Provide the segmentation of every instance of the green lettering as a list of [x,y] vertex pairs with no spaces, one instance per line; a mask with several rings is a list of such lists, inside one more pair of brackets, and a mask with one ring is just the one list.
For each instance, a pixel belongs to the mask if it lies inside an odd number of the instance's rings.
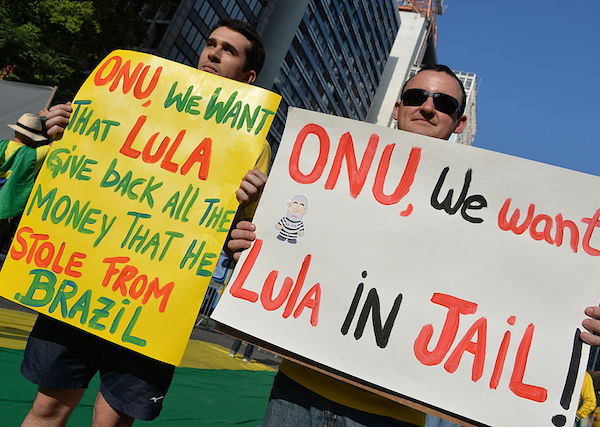
[[[72,298],[76,294],[77,290],[77,285],[73,281],[69,280],[63,280],[57,291],[55,296],[53,300],[48,309],[49,313],[53,313],[56,309],[60,303],[61,315],[65,319],[68,315],[68,309],[67,305],[66,300]],[[67,286],[71,287],[70,291],[64,291]]]
[[104,307],[97,309],[92,310],[93,315],[90,320],[88,324],[89,327],[96,330],[102,330],[106,329],[106,325],[99,323],[98,320],[108,317],[110,313],[110,310],[114,307],[115,303],[114,301],[105,297],[101,297],[96,300],[100,303],[104,305]]
[[236,91],[232,93],[226,103],[220,102],[216,102],[222,89],[223,88],[216,88],[208,104],[204,115],[204,119],[208,120],[215,115],[215,119],[216,123],[220,124],[224,116],[229,109],[231,105],[235,100],[237,96],[238,92]]
[[91,295],[92,291],[88,288],[81,296],[77,301],[71,308],[68,314],[68,318],[72,319],[76,316],[79,311],[81,314],[79,321],[83,326],[86,323],[90,308],[91,299]]
[[[28,273],[34,276],[29,288],[23,297],[19,294],[15,295],[15,299],[19,301],[23,304],[32,307],[40,307],[46,305],[51,301],[54,294],[54,288],[56,281],[56,275],[50,271],[42,269],[34,269]],[[39,295],[41,291],[41,296],[36,298],[36,291]]]
[[123,334],[121,338],[123,342],[127,342],[141,347],[145,347],[147,342],[143,339],[133,336],[132,333],[134,327],[141,313],[142,307],[137,307]]

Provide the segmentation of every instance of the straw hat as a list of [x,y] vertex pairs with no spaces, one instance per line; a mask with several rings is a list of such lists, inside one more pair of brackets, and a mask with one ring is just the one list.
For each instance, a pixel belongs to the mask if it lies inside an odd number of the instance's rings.
[[43,141],[47,139],[43,134],[42,125],[41,119],[36,115],[29,113],[24,113],[19,119],[16,125],[8,125],[11,129],[24,135],[30,138],[34,141],[39,142]]

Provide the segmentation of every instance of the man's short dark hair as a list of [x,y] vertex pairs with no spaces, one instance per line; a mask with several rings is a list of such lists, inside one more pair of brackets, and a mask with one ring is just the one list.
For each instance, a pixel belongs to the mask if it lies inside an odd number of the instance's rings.
[[456,75],[448,66],[441,64],[426,64],[421,67],[418,72],[409,78],[404,84],[402,88],[401,94],[403,94],[406,86],[410,80],[416,76],[420,72],[429,70],[432,71],[442,72],[447,74],[455,79],[458,83],[460,87],[462,94],[463,98],[458,111],[459,113],[459,117],[463,115],[466,105],[466,92],[464,86],[462,82]]
[[210,33],[221,27],[225,27],[241,34],[250,41],[250,46],[246,52],[246,60],[244,66],[243,71],[247,71],[254,70],[258,76],[263,66],[265,59],[265,49],[261,38],[257,31],[249,24],[236,19],[223,19],[211,29]]

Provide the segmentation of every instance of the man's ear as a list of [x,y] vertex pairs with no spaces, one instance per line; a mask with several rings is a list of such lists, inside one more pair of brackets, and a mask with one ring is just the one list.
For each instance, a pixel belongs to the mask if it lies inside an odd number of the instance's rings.
[[246,78],[244,81],[244,82],[249,84],[253,83],[256,79],[257,75],[255,71],[253,70],[249,70],[251,71],[248,71]]
[[454,131],[452,132],[458,134],[462,132],[466,126],[467,122],[467,116],[463,114],[459,119],[457,123],[457,125]]
[[393,117],[396,122],[398,119],[399,113],[400,101],[396,101],[395,105],[394,106],[393,113]]

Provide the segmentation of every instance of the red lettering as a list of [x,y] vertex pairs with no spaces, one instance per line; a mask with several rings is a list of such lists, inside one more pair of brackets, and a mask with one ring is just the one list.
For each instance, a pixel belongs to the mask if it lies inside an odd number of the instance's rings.
[[[296,138],[289,161],[289,171],[290,177],[300,184],[308,184],[316,182],[321,176],[326,165],[327,160],[330,147],[330,139],[325,129],[317,124],[307,124],[301,129]],[[307,175],[303,174],[299,168],[299,160],[302,149],[306,140],[307,136],[312,134],[317,136],[319,141],[319,155],[311,172]]]
[[142,84],[145,79],[147,74],[150,67],[146,66],[142,72],[140,77],[136,83],[134,89],[134,96],[138,99],[142,99],[148,97],[152,93],[156,86],[160,77],[162,71],[162,67],[158,67],[155,71],[152,79],[145,90],[142,90]]
[[[126,265],[120,270],[116,268],[116,264],[122,263],[126,263],[131,259],[128,257],[114,257],[110,258],[106,258],[102,261],[109,264],[102,283],[102,287],[107,287],[110,283],[110,279],[117,274],[117,276],[112,286],[113,291],[119,291],[125,297],[128,292],[133,299],[137,299],[146,291],[142,299],[141,303],[145,305],[149,301],[150,297],[161,298],[159,309],[161,313],[166,310],[170,296],[175,285],[174,282],[169,282],[161,288],[159,285],[159,279],[155,278],[148,284],[148,277],[144,274],[138,275],[139,270],[134,265]],[[127,282],[133,280],[129,289],[127,289]]]
[[173,143],[170,147],[165,157],[161,163],[161,168],[175,173],[178,169],[178,164],[172,162],[172,158],[175,153],[180,145],[184,136],[187,131],[183,130],[178,133]]
[[[198,174],[198,178],[202,180],[206,180],[208,176],[209,171],[212,146],[212,140],[209,138],[205,138],[194,150],[181,168],[181,174],[186,175],[195,163],[200,163]],[[179,133],[178,138],[183,136],[185,129]]]
[[[52,258],[54,255],[54,245],[50,242],[45,242],[40,245],[39,249],[35,252],[34,259],[35,264],[40,267],[45,268],[50,265]],[[46,249],[46,254],[43,253]]]
[[[541,240],[543,239],[550,244],[554,244],[554,241],[550,235],[552,228],[552,219],[550,216],[543,214],[538,214],[532,221],[529,229],[531,237],[535,240]],[[537,227],[541,222],[545,222],[545,225],[543,231],[538,231]]]
[[547,390],[541,387],[525,384],[523,383],[523,379],[526,368],[530,348],[535,328],[534,324],[529,324],[526,329],[518,348],[512,375],[510,380],[509,387],[514,394],[520,397],[538,402],[544,402],[547,398]]
[[289,277],[285,277],[282,287],[277,297],[273,299],[274,284],[279,272],[274,270],[267,276],[260,294],[261,303],[266,310],[271,311],[278,309],[286,300],[290,293],[294,281]]
[[170,282],[163,286],[162,289],[159,285],[159,281],[157,277],[150,282],[147,291],[142,300],[142,304],[146,304],[152,295],[155,299],[161,298],[161,301],[159,305],[159,312],[163,313],[166,310],[170,296],[175,285],[174,282]]
[[145,123],[148,116],[141,115],[137,120],[132,129],[129,133],[124,143],[119,152],[124,155],[134,159],[140,156],[141,152],[132,148],[132,145],[136,138],[140,130]]
[[578,228],[574,222],[569,220],[563,220],[562,214],[558,213],[555,218],[556,222],[556,228],[555,243],[557,247],[561,246],[563,242],[563,237],[564,229],[567,228],[570,230],[571,239],[570,237],[570,245],[573,252],[577,253],[578,249],[579,236],[579,232]]
[[258,301],[258,293],[242,288],[249,274],[252,269],[261,250],[263,241],[261,239],[257,239],[251,249],[243,263],[239,273],[230,288],[229,291],[232,296],[254,302]]
[[[472,369],[472,380],[475,382],[479,380],[483,373],[486,353],[487,331],[487,319],[482,317],[476,321],[466,333],[462,340],[458,344],[444,365],[445,370],[450,373],[454,373],[457,369],[460,363],[462,356],[465,351],[472,353],[474,357]],[[477,341],[473,342],[472,339],[477,332]]]
[[432,352],[428,350],[428,345],[433,335],[433,326],[430,324],[424,326],[415,340],[413,347],[414,354],[421,363],[428,366],[439,364],[444,358],[448,352],[456,336],[458,330],[460,318],[460,314],[473,314],[477,310],[478,304],[460,299],[447,294],[435,293],[430,300],[434,303],[449,308],[437,345]]
[[[11,246],[10,252],[11,258],[15,260],[19,260],[25,256],[27,252],[27,243],[25,239],[22,235],[25,233],[32,233],[34,229],[27,227],[22,227],[17,231],[15,235],[15,239],[16,243],[13,243],[12,248]],[[16,249],[18,244],[21,248],[20,250]]]
[[146,289],[148,281],[148,277],[144,274],[135,278],[130,286],[129,291],[130,296],[135,299],[139,298],[143,293]]
[[41,240],[45,240],[49,239],[49,235],[43,234],[31,234],[29,238],[33,239],[33,244],[28,254],[26,259],[26,263],[29,264],[33,260],[37,250],[37,246],[39,241]]
[[111,257],[103,259],[102,263],[109,263],[109,266],[106,271],[105,275],[101,284],[103,287],[107,287],[109,285],[109,281],[112,276],[120,272],[120,270],[116,268],[116,264],[121,263],[126,263],[131,259],[128,257]]
[[309,254],[307,254],[304,259],[300,269],[297,277],[295,286],[287,303],[282,316],[285,318],[289,317],[292,313],[295,305],[303,286],[311,260],[312,256]]
[[114,79],[109,89],[110,92],[114,92],[117,88],[119,84],[121,79],[123,80],[122,93],[129,93],[137,79],[143,65],[142,63],[138,63],[132,74],[130,71],[131,60],[127,60],[118,70]]
[[[103,63],[99,68],[97,72],[94,77],[94,84],[97,86],[102,86],[106,84],[112,80],[118,72],[120,68],[123,59],[119,56],[113,56]],[[112,68],[109,73],[106,77],[102,77],[102,74],[111,64]],[[112,63],[114,62],[114,66]]]
[[583,218],[581,221],[589,225],[588,226],[583,236],[582,246],[585,252],[593,256],[600,256],[600,250],[592,247],[590,243],[593,233],[596,227],[600,226],[600,208],[594,214],[593,218]]
[[51,269],[54,273],[59,274],[63,271],[63,268],[59,263],[62,258],[63,254],[66,244],[63,242],[60,246],[51,268]]
[[377,171],[372,191],[377,201],[382,204],[387,205],[395,204],[399,201],[408,193],[413,182],[420,161],[421,151],[421,147],[412,147],[402,176],[398,185],[393,193],[389,195],[384,194],[384,186],[395,144],[391,144],[386,146],[382,155]]
[[[508,349],[510,343],[511,335],[511,331],[506,331],[501,342],[497,357],[495,362],[493,372],[490,381],[489,385],[490,389],[496,389],[499,383],[503,370]],[[516,319],[515,316],[510,316],[507,320],[507,324],[514,325]]]
[[70,256],[64,271],[66,275],[77,278],[83,274],[79,271],[74,270],[75,268],[79,268],[83,265],[82,261],[77,260],[82,259],[88,258],[86,254],[79,252],[73,252]]
[[[166,151],[169,146],[170,138],[168,137],[163,138],[162,142],[154,154],[152,154],[152,149],[160,132],[155,132],[150,138],[144,147],[142,154],[142,160],[146,163],[152,164],[158,162],[162,157]],[[174,173],[177,169],[177,165],[175,165]]]
[[356,157],[351,133],[347,132],[341,136],[331,170],[325,184],[325,189],[334,189],[341,170],[343,160],[345,157],[346,161],[351,196],[355,198],[359,195],[363,188],[368,173],[375,155],[379,139],[377,133],[370,136],[368,144],[362,157],[360,167],[357,167]]
[[312,310],[311,311],[310,322],[312,326],[317,326],[318,322],[320,302],[321,298],[321,290],[320,283],[316,283],[306,294],[297,307],[293,314],[294,318],[298,318],[302,313],[303,309],[306,307]]
[[504,231],[514,231],[512,232],[519,235],[524,233],[529,226],[533,218],[535,211],[535,204],[530,204],[526,218],[521,225],[516,225],[520,217],[520,211],[517,207],[513,213],[509,222],[506,218],[511,201],[511,198],[507,198],[498,214],[498,227]]
[[130,281],[133,278],[138,274],[139,270],[135,266],[131,265],[125,265],[117,277],[115,281],[112,286],[112,290],[115,291],[119,290],[123,296],[127,296],[127,289],[126,282]]

